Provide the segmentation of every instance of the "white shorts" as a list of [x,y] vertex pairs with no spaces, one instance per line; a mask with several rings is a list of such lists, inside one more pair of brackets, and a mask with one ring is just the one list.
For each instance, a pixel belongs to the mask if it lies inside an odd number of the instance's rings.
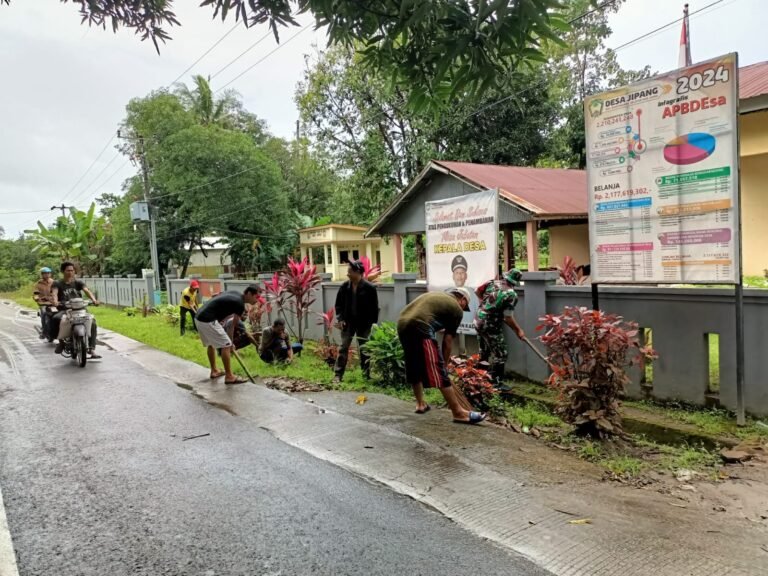
[[221,324],[217,321],[209,322],[201,322],[196,319],[195,323],[199,335],[204,346],[211,346],[216,349],[221,349],[231,346],[232,344],[228,335]]

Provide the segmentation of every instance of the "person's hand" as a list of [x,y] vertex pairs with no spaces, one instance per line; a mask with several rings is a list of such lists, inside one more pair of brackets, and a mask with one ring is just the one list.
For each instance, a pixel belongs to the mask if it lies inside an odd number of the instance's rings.
[[344,330],[346,327],[346,322],[344,321],[340,321],[336,323],[336,328],[340,330]]
[[292,357],[288,357],[287,359],[286,357],[286,364],[291,364],[293,360],[293,358]]
[[521,340],[524,340],[525,338],[525,334],[522,328],[518,327],[516,331],[516,333],[517,337]]
[[100,304],[101,303],[97,300],[92,300],[92,303],[93,305],[98,307]]

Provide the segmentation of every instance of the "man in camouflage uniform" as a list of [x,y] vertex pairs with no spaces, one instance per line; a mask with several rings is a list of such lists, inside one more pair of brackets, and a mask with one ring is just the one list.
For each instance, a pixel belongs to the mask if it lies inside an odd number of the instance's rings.
[[476,317],[474,321],[479,340],[481,360],[488,362],[491,368],[491,373],[497,384],[501,384],[504,375],[508,349],[505,341],[503,328],[504,324],[508,325],[522,341],[525,336],[524,332],[513,316],[513,312],[518,299],[513,287],[519,285],[522,274],[518,269],[511,269],[503,275],[502,279],[497,281],[493,280],[487,282],[478,288],[476,293],[480,301]]

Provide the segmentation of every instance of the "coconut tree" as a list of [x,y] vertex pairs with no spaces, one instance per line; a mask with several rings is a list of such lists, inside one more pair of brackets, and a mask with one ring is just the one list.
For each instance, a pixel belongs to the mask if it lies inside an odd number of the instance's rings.
[[222,97],[216,99],[210,85],[209,80],[201,75],[194,75],[193,80],[193,85],[192,89],[183,83],[177,83],[175,93],[180,99],[185,108],[192,113],[198,123],[204,126],[217,125],[224,127],[231,127],[235,120],[234,116],[240,109],[235,91],[225,91]]

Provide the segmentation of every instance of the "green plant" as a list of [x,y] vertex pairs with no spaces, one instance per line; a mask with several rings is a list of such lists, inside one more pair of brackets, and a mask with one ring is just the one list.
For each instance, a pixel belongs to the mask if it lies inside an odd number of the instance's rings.
[[567,422],[574,424],[578,432],[598,436],[609,434],[623,434],[620,411],[620,399],[629,380],[625,370],[627,366],[656,356],[650,347],[642,347],[637,339],[638,328],[635,323],[625,322],[621,316],[579,307],[566,307],[561,315],[548,314],[542,318],[542,324],[538,329],[546,328],[546,333],[540,339],[549,349],[549,361],[552,368],[549,384],[559,392],[556,412]]
[[615,456],[604,460],[600,463],[615,475],[626,478],[632,478],[636,477],[642,472],[645,467],[645,463],[641,460],[633,457],[625,456]]
[[153,308],[153,312],[161,317],[169,324],[174,326],[179,324],[180,320],[180,312],[178,306],[168,305],[159,305]]
[[137,307],[127,307],[123,309],[123,312],[126,316],[131,317],[136,316],[139,310]]
[[498,392],[493,383],[493,379],[487,368],[488,364],[480,361],[479,355],[474,355],[466,359],[455,357],[451,358],[451,362],[448,367],[449,372],[453,377],[453,382],[476,409],[484,412],[489,409],[489,402]]
[[376,381],[383,386],[399,388],[404,388],[406,384],[405,377],[405,367],[404,352],[397,333],[396,324],[389,322],[385,322],[374,326],[369,339],[362,347],[370,358],[370,364],[371,372]]
[[528,401],[523,404],[508,404],[507,417],[510,421],[518,423],[522,426],[544,428],[558,427],[563,425],[563,421],[559,418],[551,413],[543,404],[533,401]]

